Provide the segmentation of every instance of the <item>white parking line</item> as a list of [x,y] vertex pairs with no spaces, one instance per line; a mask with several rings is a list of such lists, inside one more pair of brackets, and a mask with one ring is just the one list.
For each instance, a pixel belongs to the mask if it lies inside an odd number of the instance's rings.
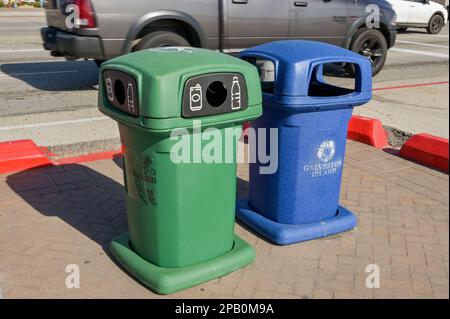
[[43,49],[20,49],[18,50],[0,50],[0,54],[3,53],[15,53],[32,52],[38,52],[47,51]]
[[4,74],[0,74],[0,77],[6,77],[25,76],[37,75],[54,74],[58,74],[73,73],[77,73],[80,71],[74,70],[69,70],[65,71],[50,71],[38,72],[20,73]]
[[61,58],[54,58],[56,59],[46,60],[26,61],[17,61],[0,63],[0,66],[5,65],[17,64],[38,63],[46,63],[63,62],[71,62]]
[[444,48],[449,49],[449,46],[440,45],[425,43],[409,41],[405,41],[397,40],[396,43],[412,44],[417,45],[427,46],[431,47]]
[[449,59],[449,54],[438,53],[425,51],[419,50],[413,50],[397,48],[393,47],[395,48],[391,48],[390,51],[405,53],[412,54],[420,55],[425,56],[435,57],[440,58]]
[[0,131],[7,131],[24,129],[31,128],[44,127],[57,126],[70,124],[74,124],[90,122],[106,120],[109,118],[105,117],[95,117],[93,118],[89,118],[73,120],[61,121],[49,122],[45,123],[41,123],[22,125],[0,127]]

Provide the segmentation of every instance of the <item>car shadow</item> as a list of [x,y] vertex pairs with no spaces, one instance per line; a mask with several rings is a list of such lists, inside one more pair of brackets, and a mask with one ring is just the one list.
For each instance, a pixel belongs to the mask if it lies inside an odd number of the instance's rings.
[[59,61],[55,62],[31,62],[3,64],[0,65],[0,71],[9,76],[25,83],[36,89],[46,91],[65,91],[96,90],[98,83],[98,68],[94,61]]
[[[9,175],[6,181],[10,188],[27,203],[42,215],[48,217],[57,217],[101,246],[106,254],[113,259],[109,251],[109,244],[114,237],[127,231],[127,225],[125,195],[123,186],[118,182],[87,166],[76,164],[68,164],[68,165],[41,167]],[[120,181],[122,172],[114,170],[115,177]],[[111,163],[114,167],[119,161],[115,164]]]
[[401,34],[423,34],[425,35],[429,33],[424,29],[423,30],[421,29],[417,29],[411,30],[409,29],[405,31],[400,31],[396,32],[400,35]]

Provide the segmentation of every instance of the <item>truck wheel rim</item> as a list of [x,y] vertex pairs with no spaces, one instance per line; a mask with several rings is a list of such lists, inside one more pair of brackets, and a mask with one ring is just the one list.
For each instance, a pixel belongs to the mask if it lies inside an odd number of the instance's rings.
[[366,39],[361,45],[359,52],[361,55],[369,59],[372,65],[372,68],[375,68],[380,62],[381,61],[384,54],[384,50],[383,50],[380,42],[376,37],[372,36]]

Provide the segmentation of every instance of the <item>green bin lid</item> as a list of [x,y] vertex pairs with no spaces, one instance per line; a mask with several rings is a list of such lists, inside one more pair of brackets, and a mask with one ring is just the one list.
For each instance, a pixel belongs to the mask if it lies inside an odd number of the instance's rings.
[[262,98],[260,81],[256,67],[240,59],[211,50],[196,48],[167,47],[140,51],[115,58],[104,63],[101,68],[99,83],[99,110],[118,121],[139,126],[148,130],[166,132],[176,128],[188,128],[193,126],[193,121],[201,118],[203,127],[253,120],[262,114]]

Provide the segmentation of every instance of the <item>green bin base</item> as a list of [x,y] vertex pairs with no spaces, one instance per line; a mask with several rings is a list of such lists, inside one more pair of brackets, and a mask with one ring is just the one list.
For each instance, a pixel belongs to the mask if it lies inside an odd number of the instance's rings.
[[129,235],[126,233],[115,238],[111,243],[111,251],[113,255],[123,267],[141,282],[157,293],[162,295],[169,294],[185,289],[228,274],[253,262],[255,258],[255,250],[246,242],[235,235],[234,245],[231,251],[215,258],[198,264],[186,267],[174,268],[159,267],[147,261],[134,252],[129,243]]

